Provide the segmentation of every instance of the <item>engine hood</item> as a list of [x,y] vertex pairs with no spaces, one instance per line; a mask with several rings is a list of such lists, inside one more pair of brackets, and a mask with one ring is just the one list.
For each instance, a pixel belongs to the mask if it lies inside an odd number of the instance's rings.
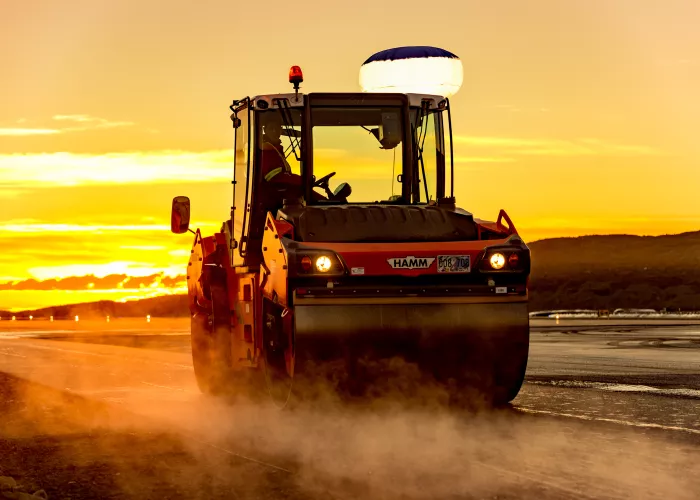
[[451,210],[435,206],[362,205],[286,207],[278,213],[278,218],[294,224],[296,241],[318,243],[323,242],[334,243],[431,242],[472,241],[478,239],[478,229],[471,213],[461,210]]

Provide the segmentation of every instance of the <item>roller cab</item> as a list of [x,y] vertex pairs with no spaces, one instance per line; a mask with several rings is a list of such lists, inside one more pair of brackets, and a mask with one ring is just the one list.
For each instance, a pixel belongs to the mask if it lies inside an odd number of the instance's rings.
[[[194,366],[201,389],[212,394],[249,389],[270,395],[281,407],[297,395],[296,382],[317,376],[316,365],[340,360],[357,390],[372,390],[372,380],[364,380],[357,366],[369,359],[400,359],[456,392],[477,389],[496,405],[513,400],[521,387],[527,363],[529,336],[527,306],[530,253],[504,209],[492,223],[456,206],[454,182],[484,184],[484,179],[455,175],[449,99],[433,95],[377,93],[338,93],[302,94],[297,90],[302,71],[291,70],[290,80],[296,87],[293,94],[266,95],[234,101],[231,115],[235,136],[235,157],[231,214],[218,233],[204,237],[196,230],[188,271]],[[173,232],[181,233],[189,229],[189,200],[179,196],[173,203]]]

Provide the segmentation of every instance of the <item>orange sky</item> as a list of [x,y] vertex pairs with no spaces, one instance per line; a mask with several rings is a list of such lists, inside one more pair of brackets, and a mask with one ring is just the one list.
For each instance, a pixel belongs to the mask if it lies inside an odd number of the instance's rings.
[[[304,69],[303,91],[358,91],[359,65],[375,51],[402,45],[436,45],[458,54],[464,64],[465,84],[453,101],[458,204],[482,218],[494,218],[505,207],[526,239],[597,233],[663,234],[700,229],[700,205],[696,194],[700,181],[700,101],[697,90],[700,86],[700,3],[695,0],[593,0],[582,2],[551,0],[446,1],[426,10],[426,2],[357,0],[350,3],[270,0],[261,10],[226,0],[201,3],[181,0],[4,0],[0,22],[0,144],[0,266],[0,281],[89,275],[183,273],[192,238],[168,233],[171,197],[183,194],[192,198],[193,220],[208,231],[219,227],[229,210],[232,136],[228,107],[232,99],[259,93],[288,91],[287,72],[293,63]],[[0,290],[0,309],[38,306],[69,299],[65,292]],[[123,296],[104,292],[105,299]]]

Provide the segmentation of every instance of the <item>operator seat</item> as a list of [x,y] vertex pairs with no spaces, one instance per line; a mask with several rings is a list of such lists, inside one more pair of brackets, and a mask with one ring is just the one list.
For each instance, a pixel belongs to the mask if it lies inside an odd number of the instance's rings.
[[352,189],[350,185],[346,182],[342,182],[337,186],[333,192],[333,199],[342,203],[348,203],[347,199],[352,193]]

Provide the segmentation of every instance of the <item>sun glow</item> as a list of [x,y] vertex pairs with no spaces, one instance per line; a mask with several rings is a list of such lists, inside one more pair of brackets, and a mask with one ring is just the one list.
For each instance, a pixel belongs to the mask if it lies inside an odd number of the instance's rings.
[[46,266],[30,268],[29,271],[31,275],[41,280],[57,278],[61,279],[74,276],[81,276],[92,275],[96,277],[103,277],[116,274],[125,274],[131,277],[144,277],[163,272],[168,277],[175,277],[183,273],[186,266],[186,262],[165,267],[134,262],[124,261],[116,261],[104,264],[74,264],[58,266]]
[[122,152],[95,155],[64,152],[50,153],[0,154],[0,178],[6,188],[15,187],[36,187],[38,183],[54,187],[93,184],[107,184],[112,185],[162,182],[195,183],[229,180],[232,174],[233,154],[230,150],[217,150],[201,152],[167,150],[157,151]]
[[156,288],[133,289],[85,290],[81,291],[67,290],[0,290],[0,310],[6,310],[12,312],[64,305],[109,300],[124,303],[128,301],[150,298],[183,294],[187,293],[187,286],[179,286],[168,288],[164,287]]

